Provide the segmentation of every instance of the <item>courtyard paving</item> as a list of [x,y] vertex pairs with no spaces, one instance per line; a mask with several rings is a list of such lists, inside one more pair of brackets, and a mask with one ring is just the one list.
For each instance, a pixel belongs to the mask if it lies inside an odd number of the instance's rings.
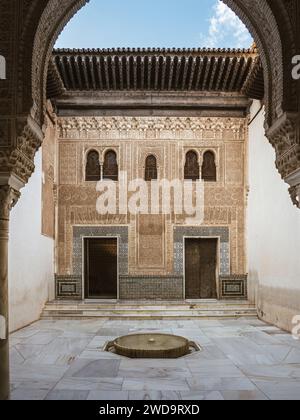
[[[11,335],[11,399],[16,400],[186,400],[276,400],[281,399],[300,400],[300,341],[295,341],[291,335],[255,319],[241,319],[236,320],[146,321],[87,320],[83,321],[40,321]],[[184,336],[197,342],[202,346],[203,351],[177,360],[132,360],[102,351],[103,347],[106,342],[124,334],[137,332],[165,332]]]

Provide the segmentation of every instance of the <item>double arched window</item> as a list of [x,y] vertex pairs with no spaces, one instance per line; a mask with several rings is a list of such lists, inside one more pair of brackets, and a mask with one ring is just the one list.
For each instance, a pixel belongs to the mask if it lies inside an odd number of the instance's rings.
[[119,170],[118,169],[117,154],[112,150],[105,152],[104,164],[103,167],[103,179],[108,180],[118,181],[118,174]]
[[100,164],[99,153],[95,150],[90,150],[87,155],[86,168],[86,181],[99,181],[101,178],[101,169]]
[[[202,176],[202,180],[209,182],[217,182],[217,169],[216,165],[215,154],[211,151],[206,151],[203,156],[203,161],[201,170]],[[184,176],[185,180],[191,180],[195,181],[200,179],[200,166],[197,153],[194,151],[190,151],[186,154],[186,158],[184,172]]]
[[159,179],[158,178],[157,158],[153,155],[149,155],[146,160],[145,171],[145,181],[150,181]]
[[217,169],[216,164],[215,155],[212,151],[208,151],[203,155],[202,174],[202,179],[207,182],[216,182],[217,180]]
[[88,151],[86,162],[86,172],[85,177],[86,181],[99,181],[102,179],[109,180],[118,181],[118,169],[117,154],[112,150],[106,152],[104,158],[104,163],[102,168],[101,168],[99,151],[94,150]]
[[186,155],[186,158],[184,172],[184,176],[185,180],[191,180],[195,181],[200,179],[200,166],[198,161],[198,157],[197,153],[193,151],[189,151]]

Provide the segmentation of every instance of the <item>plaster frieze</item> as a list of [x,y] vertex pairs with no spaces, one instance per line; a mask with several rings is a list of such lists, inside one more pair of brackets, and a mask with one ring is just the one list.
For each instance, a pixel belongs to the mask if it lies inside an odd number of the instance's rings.
[[138,132],[139,138],[172,138],[177,139],[181,136],[186,139],[189,133],[191,138],[205,138],[207,132],[221,133],[215,137],[221,138],[226,130],[230,130],[234,139],[245,137],[246,123],[246,119],[236,118],[207,118],[185,117],[104,117],[94,118],[80,117],[74,118],[58,118],[58,125],[60,133],[60,138],[74,138],[85,139],[90,137],[94,138],[95,131],[99,138],[128,138],[132,137],[134,132]]

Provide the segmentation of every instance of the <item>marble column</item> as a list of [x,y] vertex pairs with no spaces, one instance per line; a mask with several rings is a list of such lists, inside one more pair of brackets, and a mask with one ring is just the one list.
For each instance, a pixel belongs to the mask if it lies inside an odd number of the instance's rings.
[[8,249],[9,227],[9,219],[10,211],[16,202],[19,196],[19,192],[7,185],[0,186],[0,400],[7,400],[9,397],[10,386],[9,379],[9,338],[8,315],[9,312],[8,307]]

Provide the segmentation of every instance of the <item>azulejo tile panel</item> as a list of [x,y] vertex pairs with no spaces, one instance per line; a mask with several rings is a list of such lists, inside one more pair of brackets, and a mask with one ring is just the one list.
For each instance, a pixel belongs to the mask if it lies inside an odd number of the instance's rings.
[[67,299],[74,300],[81,299],[82,295],[82,276],[70,275],[68,276],[55,276],[56,290],[56,298],[59,299]]
[[174,300],[182,300],[184,297],[184,285],[183,276],[122,276],[120,279],[120,299],[127,300],[167,300],[165,301]]
[[239,281],[232,283],[233,279],[229,280],[230,272],[230,233],[228,227],[189,227],[180,226],[174,227],[174,273],[167,278],[160,276],[148,276],[133,277],[129,275],[129,228],[126,226],[75,226],[73,229],[73,275],[56,278],[56,289],[57,297],[62,299],[81,298],[82,288],[83,254],[83,238],[96,237],[117,237],[119,240],[119,264],[120,286],[120,299],[156,299],[160,297],[166,299],[182,299],[184,292],[184,242],[185,238],[201,237],[202,238],[220,238],[220,277],[231,281],[229,285],[228,281],[222,285],[222,289],[228,285],[229,289],[224,290],[224,298],[228,297],[232,297],[232,292],[228,294],[229,290],[235,290],[236,296],[245,296],[247,280]]
[[230,275],[228,276],[220,276],[220,287],[221,295],[222,299],[238,299],[247,298],[248,294],[247,285],[248,275]]
[[88,227],[84,226],[84,227],[75,226],[73,229],[73,270],[74,274],[82,276],[83,265],[83,238],[88,237],[105,237],[109,238],[116,237],[119,239],[119,247],[118,251],[119,257],[119,275],[128,275],[128,235],[129,235],[127,226],[112,226]]
[[184,272],[184,242],[185,238],[201,237],[202,238],[220,238],[220,275],[230,275],[230,232],[228,227],[203,227],[181,226],[179,227],[174,227],[174,273],[181,276]]

